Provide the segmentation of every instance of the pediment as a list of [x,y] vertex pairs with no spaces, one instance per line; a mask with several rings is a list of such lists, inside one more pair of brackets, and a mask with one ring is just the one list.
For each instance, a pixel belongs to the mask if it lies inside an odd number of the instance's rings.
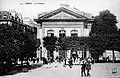
[[49,19],[76,19],[78,18],[74,16],[63,11],[61,11],[61,12],[48,18]]
[[44,14],[44,15],[39,17],[39,19],[86,19],[88,18],[75,12],[65,8],[62,7],[49,13]]

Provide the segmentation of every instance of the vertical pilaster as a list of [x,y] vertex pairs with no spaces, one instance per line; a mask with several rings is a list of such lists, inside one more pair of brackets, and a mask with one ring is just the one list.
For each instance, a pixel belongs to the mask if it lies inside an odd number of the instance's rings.
[[81,31],[83,37],[84,35],[84,27],[85,23],[83,21],[83,24],[81,28]]
[[47,52],[45,48],[43,46],[43,39],[45,36],[45,28],[42,22],[41,23],[42,28],[42,32],[41,36],[42,34],[41,40],[42,52],[41,50],[42,54],[42,57],[48,58],[45,56],[47,56]]
[[[41,40],[42,34],[41,35],[42,28],[41,30],[41,25],[40,23],[37,27],[37,39],[40,39],[41,45],[42,43],[42,38]],[[39,61],[39,63],[42,59],[41,60],[42,55],[41,57],[42,50],[40,46],[39,46],[38,50],[37,48],[36,56]]]

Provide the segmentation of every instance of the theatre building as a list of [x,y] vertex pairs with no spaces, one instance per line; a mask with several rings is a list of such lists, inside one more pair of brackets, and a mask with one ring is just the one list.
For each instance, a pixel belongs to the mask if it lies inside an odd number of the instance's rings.
[[[59,6],[61,7],[57,9],[50,12],[45,12],[38,15],[38,19],[35,19],[35,21],[40,25],[37,28],[37,38],[40,38],[42,42],[42,38],[48,36],[53,36],[62,37],[73,36],[75,35],[79,37],[84,37],[89,36],[89,31],[90,33],[92,23],[93,21],[93,17],[90,13],[86,13],[75,8],[72,8],[68,5],[64,5],[64,4]],[[42,53],[40,53],[42,57],[46,57],[47,55],[47,50],[44,48],[42,48]],[[78,52],[78,53],[80,57],[80,52]],[[68,54],[69,56],[69,53]]]

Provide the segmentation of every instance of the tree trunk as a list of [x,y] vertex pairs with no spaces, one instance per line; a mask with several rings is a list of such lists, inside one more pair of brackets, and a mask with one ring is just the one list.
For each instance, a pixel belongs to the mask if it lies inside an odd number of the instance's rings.
[[23,66],[23,60],[21,60],[21,66]]
[[82,61],[84,58],[84,48],[82,51]]
[[115,61],[115,57],[114,50],[112,50],[113,60],[112,62],[114,63]]
[[66,65],[66,59],[67,53],[66,55],[67,51],[65,49],[64,52],[65,53],[64,56],[64,65]]
[[84,48],[84,58],[86,58],[86,48]]
[[86,48],[84,46],[82,53],[82,59],[85,59],[86,57]]

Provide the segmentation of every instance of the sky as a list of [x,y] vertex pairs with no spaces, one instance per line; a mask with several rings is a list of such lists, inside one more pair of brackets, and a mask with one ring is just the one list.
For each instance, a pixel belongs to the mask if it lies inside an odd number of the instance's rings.
[[[114,14],[117,18],[118,23],[117,25],[120,29],[120,0],[0,0],[0,10],[5,10],[9,11],[9,9],[15,10],[16,11],[22,14],[24,18],[25,17],[30,17],[31,19],[36,18],[38,17],[36,16],[40,13],[45,12],[49,12],[49,11],[58,9],[60,6],[60,4],[68,4],[71,8],[74,7],[80,10],[80,11],[84,11],[86,13],[90,13],[94,16],[100,15],[99,14],[99,12],[104,10],[108,10],[106,9],[110,10],[110,12]],[[27,3],[33,3],[31,4],[25,4]]]

